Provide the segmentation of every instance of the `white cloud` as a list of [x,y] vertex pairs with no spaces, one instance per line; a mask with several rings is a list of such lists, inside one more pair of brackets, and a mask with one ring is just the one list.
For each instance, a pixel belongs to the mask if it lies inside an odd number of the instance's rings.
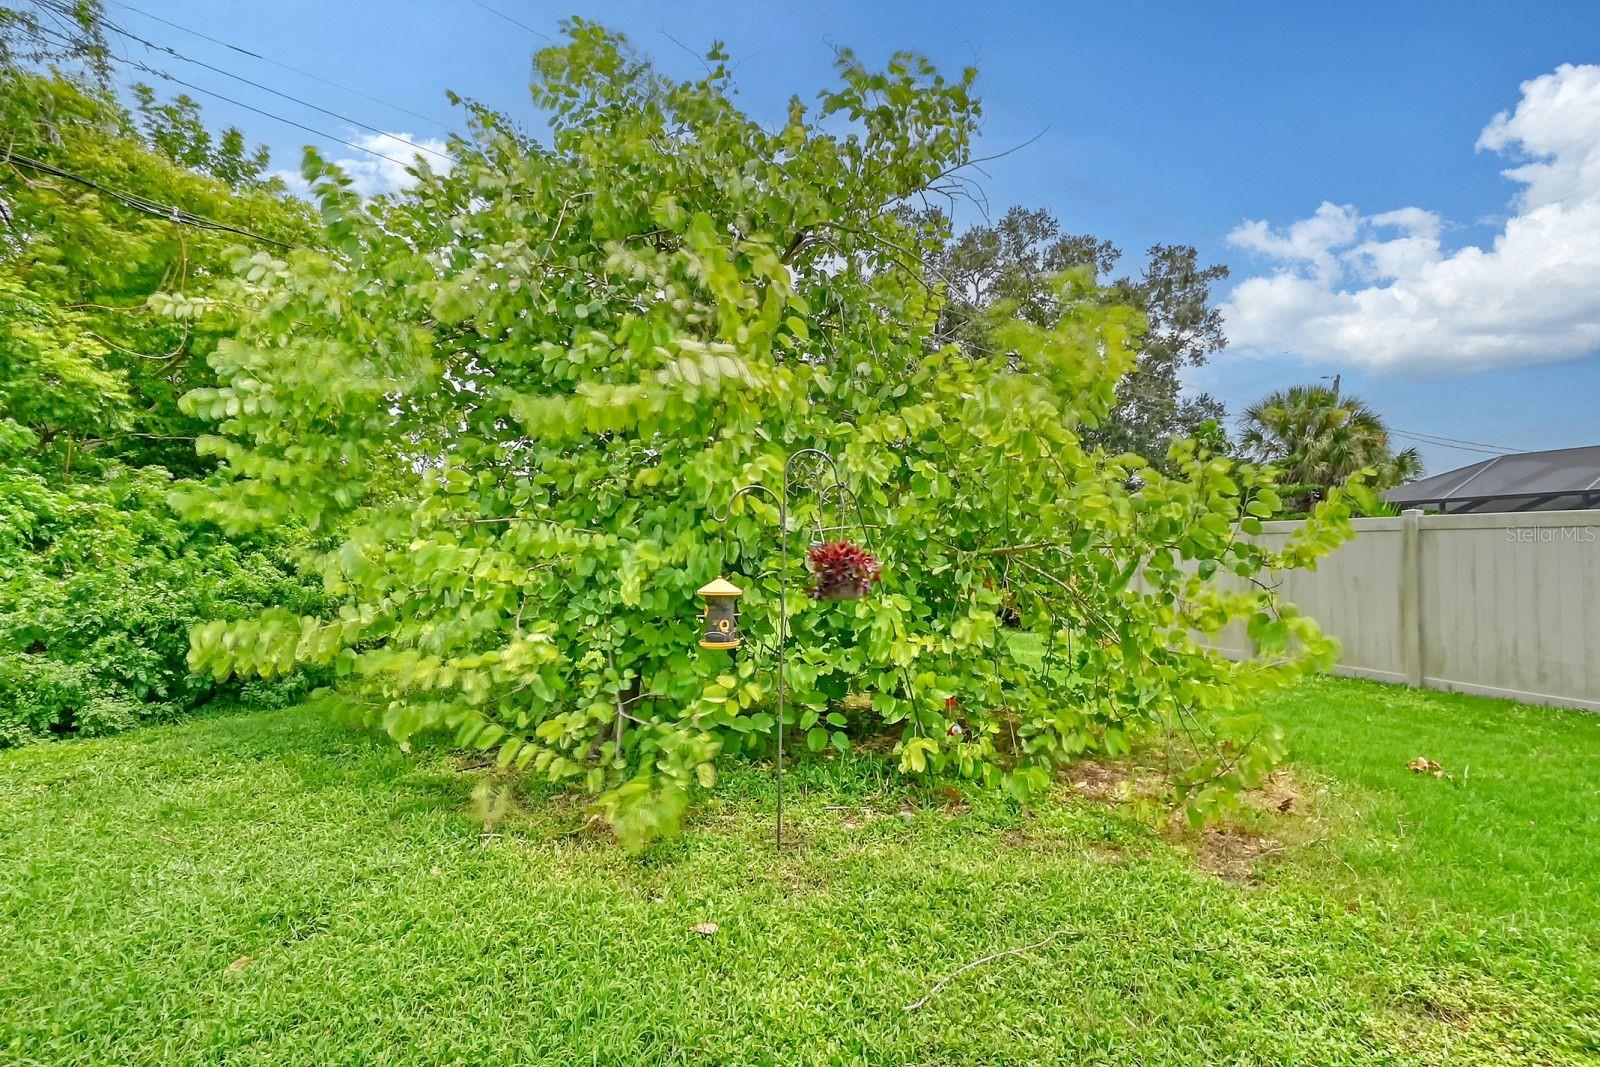
[[1366,216],[1353,206],[1325,203],[1310,217],[1278,229],[1261,220],[1248,220],[1229,235],[1230,243],[1277,262],[1276,271],[1239,283],[1223,309],[1232,343],[1242,349],[1379,370],[1451,371],[1576,359],[1600,349],[1600,65],[1566,66],[1522,84],[1517,108],[1492,118],[1475,147],[1503,154],[1517,164],[1502,173],[1520,185],[1511,214],[1488,247],[1467,246],[1446,254],[1439,243],[1445,222],[1436,214],[1413,206]]
[[1324,202],[1313,216],[1294,223],[1280,231],[1274,231],[1265,220],[1248,220],[1229,235],[1229,242],[1269,258],[1302,264],[1317,278],[1337,279],[1340,270],[1333,250],[1351,243],[1360,231],[1361,219],[1353,207]]
[[[352,181],[354,187],[363,197],[403,190],[414,184],[416,179],[407,171],[406,166],[421,158],[435,172],[448,172],[451,165],[449,158],[441,158],[446,148],[445,142],[435,139],[423,139],[406,132],[354,135],[349,140],[367,151],[357,156],[331,159]],[[295,195],[310,198],[309,187],[297,171],[275,170],[272,175],[283,179]]]

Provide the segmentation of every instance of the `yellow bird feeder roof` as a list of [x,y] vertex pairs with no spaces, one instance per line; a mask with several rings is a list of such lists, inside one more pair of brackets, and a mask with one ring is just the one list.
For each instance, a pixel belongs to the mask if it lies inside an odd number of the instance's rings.
[[714,597],[737,597],[743,595],[743,590],[720,576],[697,591],[698,596],[707,598]]

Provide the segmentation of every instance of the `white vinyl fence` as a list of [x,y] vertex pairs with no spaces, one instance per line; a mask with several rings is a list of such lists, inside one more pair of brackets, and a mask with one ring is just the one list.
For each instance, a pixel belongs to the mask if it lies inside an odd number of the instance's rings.
[[[1355,519],[1358,536],[1319,562],[1318,570],[1286,573],[1279,587],[1280,595],[1317,620],[1343,646],[1337,673],[1398,683],[1600,711],[1600,511],[1425,515],[1412,510],[1397,518]],[[1240,625],[1220,635],[1214,646],[1234,656],[1252,652]],[[1297,521],[1265,522],[1261,542],[1279,545],[1300,525]]]

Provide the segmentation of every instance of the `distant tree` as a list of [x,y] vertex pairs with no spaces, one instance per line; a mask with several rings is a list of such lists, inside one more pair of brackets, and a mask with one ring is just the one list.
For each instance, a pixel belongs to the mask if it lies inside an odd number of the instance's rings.
[[[1222,417],[1222,404],[1206,394],[1183,397],[1180,376],[1185,367],[1199,366],[1227,343],[1220,314],[1211,301],[1211,287],[1228,276],[1225,265],[1199,266],[1196,249],[1182,245],[1156,245],[1149,249],[1147,266],[1136,276],[1125,276],[1107,284],[1107,299],[1139,308],[1147,322],[1135,365],[1119,384],[1117,404],[1103,423],[1087,432],[1091,441],[1114,453],[1135,452],[1160,465],[1172,438],[1192,434],[1202,423]],[[1055,322],[1061,312],[1058,290],[1049,283],[1052,276],[1071,269],[1087,269],[1098,279],[1108,278],[1123,253],[1109,241],[1088,234],[1064,234],[1060,222],[1047,210],[1014,206],[995,224],[974,226],[945,243],[930,261],[930,272],[946,286],[948,302],[941,317],[940,335],[981,354],[985,334],[984,311],[1003,303],[1013,307],[1016,315],[1039,326]]]
[[1381,417],[1359,398],[1319,385],[1299,385],[1273,393],[1245,409],[1240,446],[1251,459],[1277,466],[1283,474],[1286,501],[1302,511],[1364,467],[1378,472],[1370,484],[1379,489],[1415,479],[1423,474],[1423,464],[1416,448],[1394,451],[1389,431]]
[[[947,302],[939,321],[941,336],[975,349],[982,345],[988,327],[981,319],[986,310],[1004,301],[1012,304],[1016,315],[1036,325],[1052,324],[1059,316],[1061,298],[1058,289],[1049,283],[1052,276],[1074,268],[1088,267],[1098,279],[1110,273],[1121,254],[1110,242],[1087,235],[1063,235],[1059,221],[1044,209],[1030,209],[1015,205],[995,224],[972,226],[942,245],[931,265],[931,271],[947,288]],[[930,212],[927,217],[943,220],[942,213]]]
[[201,119],[199,103],[184,93],[163,102],[148,85],[138,84],[133,87],[141,124],[148,142],[175,162],[208,175],[235,189],[259,185],[269,163],[270,153],[265,145],[248,148],[241,130],[230,126],[214,136]]

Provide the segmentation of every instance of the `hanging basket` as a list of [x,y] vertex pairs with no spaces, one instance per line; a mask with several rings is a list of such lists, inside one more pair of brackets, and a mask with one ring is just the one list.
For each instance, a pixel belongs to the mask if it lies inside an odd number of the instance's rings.
[[810,591],[814,599],[828,601],[860,600],[881,578],[881,564],[873,555],[852,542],[841,540],[814,544],[808,552],[807,563],[812,576]]

